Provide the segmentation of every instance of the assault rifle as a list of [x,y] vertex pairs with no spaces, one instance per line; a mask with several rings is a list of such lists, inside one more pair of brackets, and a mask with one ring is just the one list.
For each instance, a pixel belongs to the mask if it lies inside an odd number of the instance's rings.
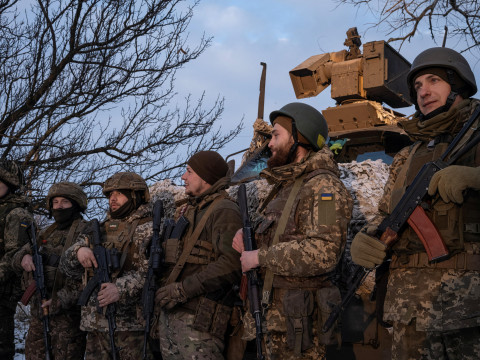
[[[440,262],[449,258],[449,252],[438,230],[425,213],[424,206],[427,207],[428,186],[435,173],[453,164],[480,142],[480,132],[447,161],[445,159],[461,140],[480,114],[480,105],[475,111],[438,160],[424,164],[390,215],[383,220],[376,230],[375,237],[389,249],[393,246],[397,239],[399,233],[404,227],[408,223],[419,237],[427,253],[430,262]],[[346,296],[341,304],[336,306],[323,326],[322,331],[328,331],[352,297],[347,298]],[[351,284],[352,288],[347,292],[353,295],[371,270],[366,270],[359,266],[353,277],[361,280]]]
[[[255,321],[256,335],[257,359],[261,360],[265,359],[262,353],[262,324],[259,288],[260,288],[259,281],[259,276],[256,269],[251,269],[246,274],[248,296],[252,315]],[[253,230],[248,212],[248,204],[245,184],[240,184],[238,191],[238,201],[243,222],[243,238],[245,251],[249,251],[256,250],[256,244]],[[242,299],[245,300],[246,296],[244,291],[245,287],[244,285],[241,294]],[[245,276],[242,280],[242,284],[245,284]]]
[[[33,272],[36,288],[40,296],[42,306],[47,300],[47,289],[45,281],[42,256],[38,248],[37,243],[35,226],[32,222],[29,227],[33,261],[35,268]],[[48,305],[43,308],[42,324],[43,322],[43,334],[45,349],[45,359],[49,360],[53,359],[52,352],[50,337],[49,312]]]
[[164,253],[162,245],[168,233],[171,232],[172,226],[170,221],[169,226],[165,228],[163,236],[160,236],[160,228],[162,219],[164,216],[163,202],[161,200],[157,200],[154,204],[153,209],[153,234],[150,248],[149,261],[149,265],[145,283],[143,289],[142,297],[143,309],[143,314],[145,321],[143,353],[143,359],[147,359],[147,346],[154,309],[156,285],[155,287],[155,273],[160,269],[164,262]]
[[[91,222],[93,233],[93,242],[94,246],[93,251],[98,267],[93,269],[94,275],[89,281],[80,296],[77,304],[81,306],[85,306],[93,292],[96,288],[100,288],[101,284],[111,282],[110,272],[119,268],[118,259],[118,254],[115,250],[110,252],[101,245],[101,235],[99,223],[97,219],[93,219]],[[115,319],[116,311],[116,303],[112,303],[107,306],[104,314],[108,322],[110,343],[113,360],[119,359],[118,349],[115,344],[114,335],[116,328],[116,323]],[[103,313],[102,308],[97,305],[97,311],[101,314]]]

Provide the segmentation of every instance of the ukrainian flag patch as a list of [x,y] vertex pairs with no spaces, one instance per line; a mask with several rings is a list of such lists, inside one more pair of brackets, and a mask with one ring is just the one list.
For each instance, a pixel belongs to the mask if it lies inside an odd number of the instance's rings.
[[331,193],[322,193],[320,196],[320,200],[323,201],[329,201],[333,200],[333,194]]
[[28,223],[23,222],[19,225],[22,227],[27,228],[28,227]]

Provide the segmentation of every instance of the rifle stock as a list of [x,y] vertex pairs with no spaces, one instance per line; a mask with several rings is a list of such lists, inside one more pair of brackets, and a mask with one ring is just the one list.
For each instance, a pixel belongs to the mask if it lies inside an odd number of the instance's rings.
[[[252,269],[246,273],[249,303],[251,313],[255,321],[256,331],[257,360],[264,359],[262,351],[262,340],[263,336],[262,329],[262,314],[260,302],[259,277],[256,269]],[[238,201],[243,222],[243,238],[245,251],[249,251],[256,250],[256,246],[253,229],[250,222],[250,218],[248,212],[248,204],[245,184],[240,184],[238,191]]]

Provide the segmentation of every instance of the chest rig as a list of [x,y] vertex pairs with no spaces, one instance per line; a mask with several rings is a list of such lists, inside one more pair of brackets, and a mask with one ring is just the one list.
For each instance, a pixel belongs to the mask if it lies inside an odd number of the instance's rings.
[[[113,248],[117,250],[118,258],[118,268],[113,275],[114,278],[122,271],[128,271],[133,269],[133,257],[137,250],[135,243],[134,245],[133,237],[137,226],[140,225],[140,219],[136,219],[135,221],[129,222],[118,220],[109,220],[104,223],[102,229],[102,234],[104,241],[102,245],[112,253]],[[143,219],[143,223],[151,219]]]
[[[439,231],[448,249],[451,254],[463,252],[471,246],[467,243],[480,242],[480,192],[469,188],[464,197],[464,203],[460,205],[451,202],[446,204],[438,195],[427,204],[426,212]],[[414,145],[407,161],[399,175],[393,189],[390,204],[390,209],[394,208],[405,191],[406,187],[412,183],[416,175],[425,163],[438,159],[448,146],[447,142],[428,143]],[[425,251],[420,240],[412,228],[408,227],[403,232],[394,248],[396,255],[420,253]],[[465,166],[480,166],[478,154],[480,149],[478,144],[458,160],[455,164]]]

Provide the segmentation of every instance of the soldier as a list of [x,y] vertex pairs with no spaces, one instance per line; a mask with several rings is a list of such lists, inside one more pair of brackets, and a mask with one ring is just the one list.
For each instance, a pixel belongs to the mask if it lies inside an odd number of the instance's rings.
[[21,296],[20,277],[16,275],[11,266],[12,255],[21,248],[24,244],[28,242],[28,225],[34,220],[28,210],[29,204],[26,197],[22,195],[20,189],[23,185],[23,174],[19,166],[14,161],[4,160],[0,162],[0,316],[1,320],[0,329],[0,358],[8,360],[13,358],[15,353],[14,336],[14,316],[17,303]]
[[[432,202],[423,204],[427,215],[443,237],[450,254],[450,258],[436,264],[429,263],[427,254],[417,234],[408,226],[398,233],[398,241],[394,243],[384,307],[384,319],[393,323],[392,359],[480,359],[480,288],[479,284],[480,274],[480,145],[476,146],[450,166],[437,172],[430,181],[428,191]],[[404,121],[400,124],[416,143],[400,151],[394,159],[379,208],[379,218],[354,238],[351,249],[352,258],[357,264],[370,268],[382,263],[386,255],[385,246],[371,236],[378,223],[396,206],[405,190],[425,163],[438,159],[455,136],[464,126],[480,103],[477,99],[470,98],[477,90],[474,76],[465,58],[455,51],[447,48],[432,48],[422,52],[415,58],[407,78],[412,100],[415,104],[417,111],[411,120]],[[460,141],[460,149],[479,132],[478,117]]]
[[[340,291],[328,280],[328,274],[335,269],[345,245],[348,224],[350,220],[353,202],[349,193],[339,178],[339,170],[330,150],[325,144],[328,134],[326,121],[317,109],[302,103],[291,103],[270,114],[270,120],[273,126],[272,137],[269,144],[272,154],[267,163],[268,167],[260,173],[274,188],[259,212],[264,217],[256,229],[257,251],[244,251],[242,230],[237,231],[232,246],[241,253],[242,271],[259,267],[263,278],[262,304],[265,309],[266,328],[264,338],[264,345],[268,359],[321,359],[325,354],[325,346],[336,342],[334,330],[324,335],[320,330],[329,313],[330,305],[340,301]],[[244,331],[253,337],[255,328],[246,319]]]
[[[109,202],[109,209],[106,220],[101,225],[103,245],[106,249],[117,249],[119,253],[117,259],[120,267],[111,274],[112,282],[102,284],[99,291],[94,291],[86,306],[82,307],[81,329],[88,332],[85,360],[99,359],[103,360],[112,359],[108,322],[105,316],[97,312],[97,305],[103,308],[110,304],[116,303],[116,321],[115,344],[119,351],[120,360],[137,360],[142,358],[144,321],[142,313],[141,295],[149,262],[146,257],[146,250],[152,235],[151,207],[149,203],[150,195],[145,180],[137,174],[130,172],[119,172],[105,181],[103,191]],[[80,235],[75,244],[68,249],[62,261],[61,266],[65,273],[73,276],[77,275],[82,266],[91,273],[92,268],[98,266],[92,250],[93,242],[89,235]]]
[[[88,223],[83,219],[82,214],[87,209],[87,196],[79,185],[71,182],[59,182],[50,187],[46,200],[46,207],[50,215],[56,220],[53,224],[40,232],[37,238],[37,245],[42,256],[48,299],[42,306],[37,292],[30,309],[31,315],[29,328],[25,343],[25,356],[26,360],[45,359],[45,346],[42,320],[44,307],[48,307],[49,311],[51,345],[53,358],[58,359],[83,359],[85,348],[86,334],[79,329],[80,321],[80,308],[76,305],[81,288],[81,282],[70,277],[64,276],[58,269],[61,256],[74,242],[79,234],[85,232]],[[12,265],[17,272],[23,271],[30,273],[35,270],[31,252],[31,245],[28,243],[15,254],[12,260]],[[32,280],[32,285],[36,284]]]
[[188,160],[186,170],[182,177],[185,184],[185,192],[189,196],[187,204],[180,208],[178,216],[188,220],[188,227],[180,239],[167,239],[165,259],[168,264],[175,264],[164,285],[156,293],[156,304],[161,309],[158,321],[158,330],[162,355],[166,359],[223,359],[225,331],[229,322],[233,304],[233,285],[238,284],[241,276],[239,256],[231,247],[231,241],[238,227],[242,224],[238,206],[230,199],[224,189],[229,184],[228,165],[220,155],[213,151],[202,151],[195,154]]

